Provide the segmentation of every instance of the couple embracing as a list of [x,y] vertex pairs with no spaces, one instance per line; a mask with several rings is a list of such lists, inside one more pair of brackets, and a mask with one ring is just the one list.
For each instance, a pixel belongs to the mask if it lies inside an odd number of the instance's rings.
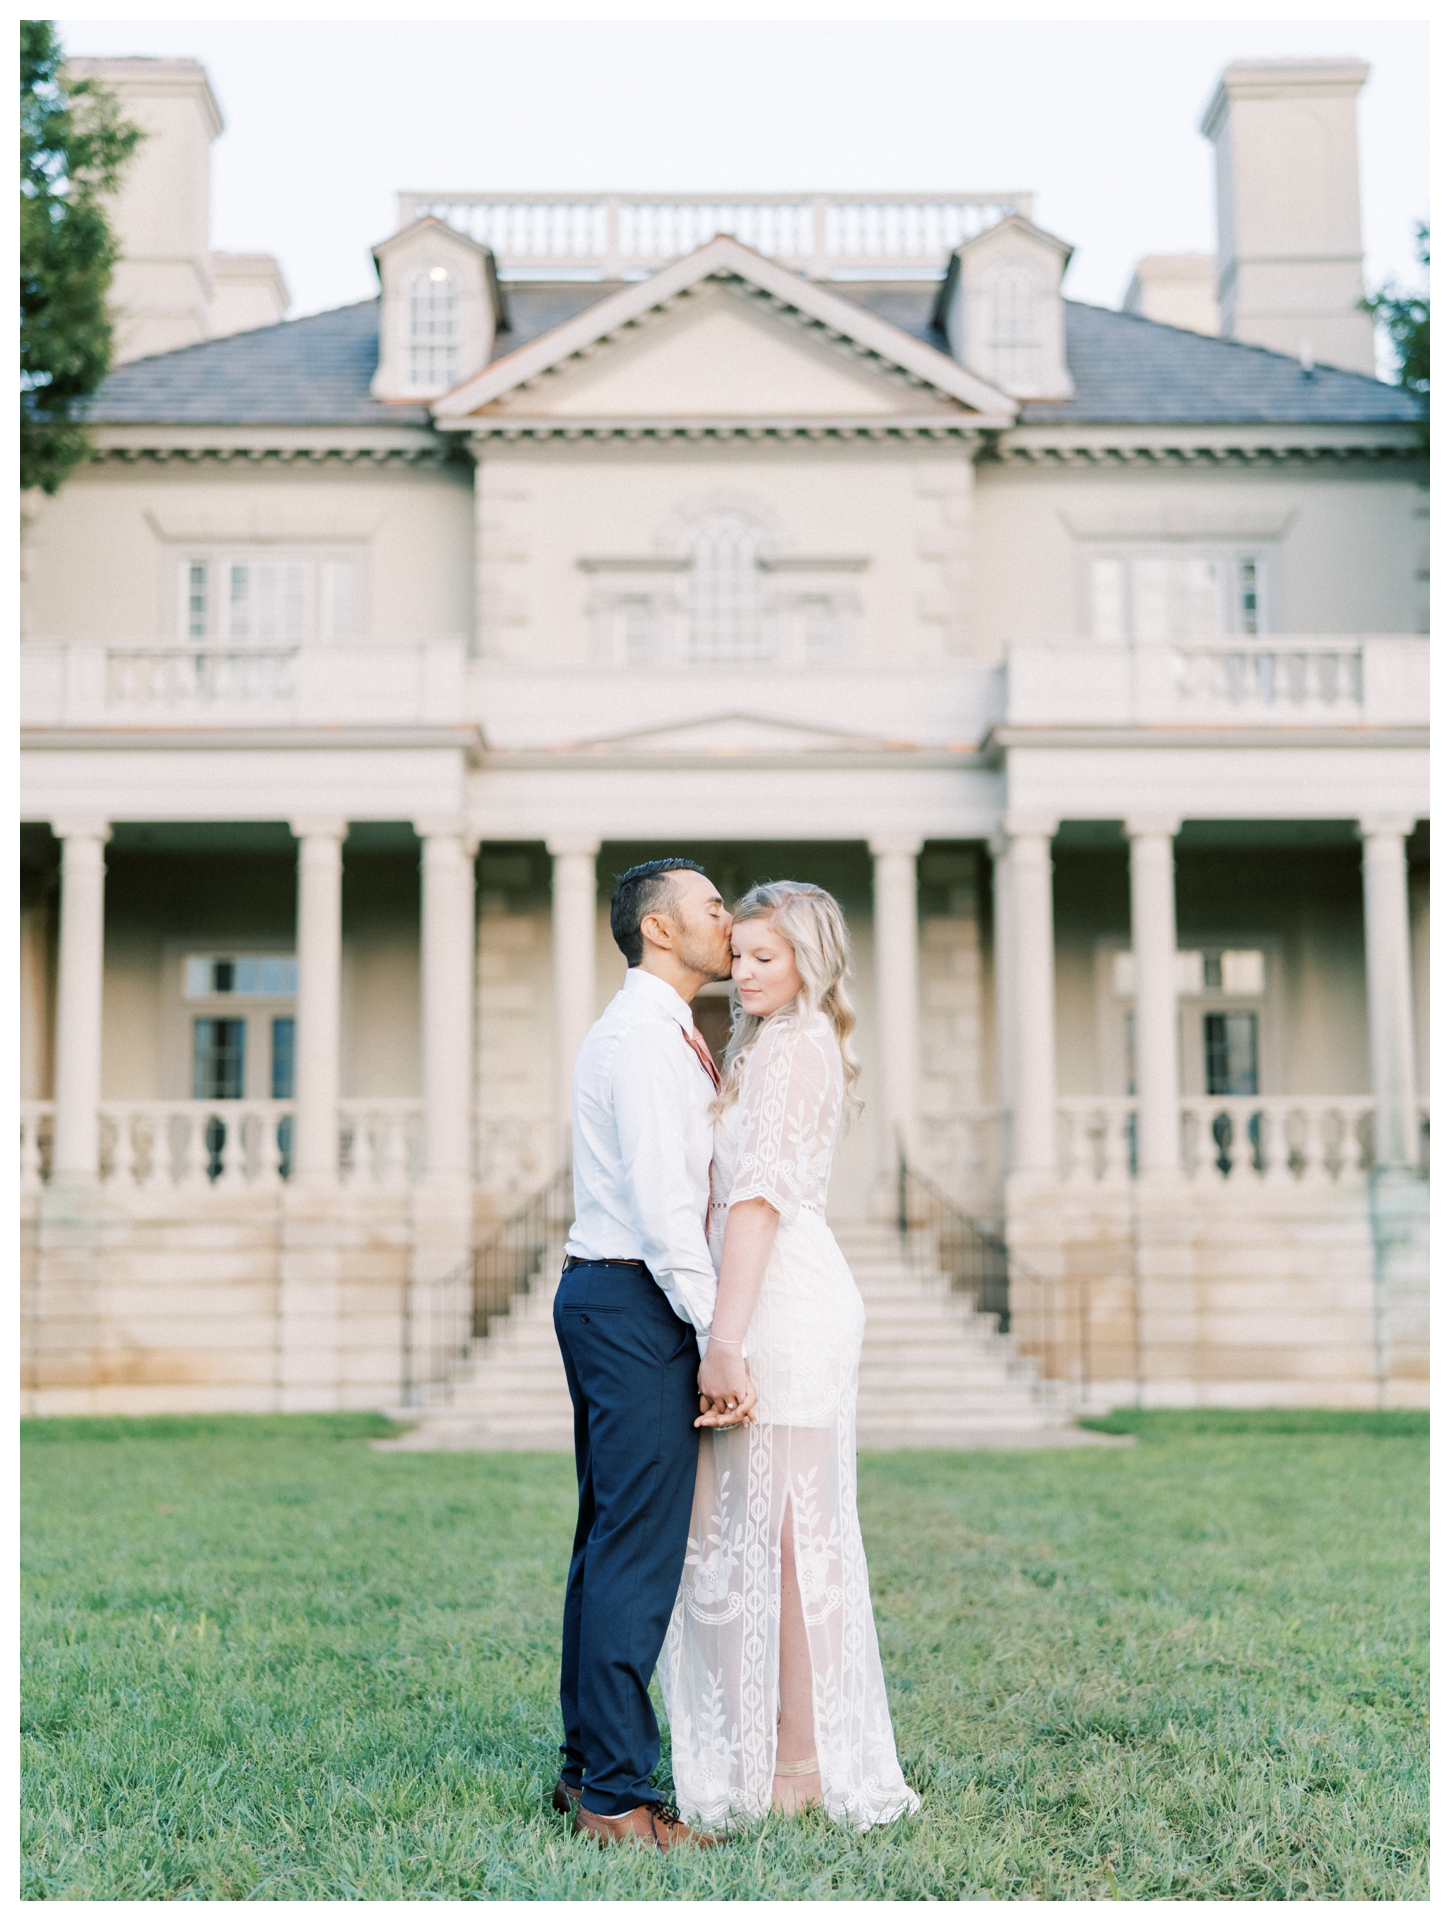
[[[757,885],[731,912],[697,863],[669,858],[634,867],[618,881],[610,928],[628,963],[625,985],[582,1044],[575,1068],[573,1134],[575,1210],[553,1312],[574,1409],[579,1511],[566,1592],[561,1673],[562,1765],[553,1805],[601,1843],[635,1840],[660,1848],[715,1845],[722,1827],[819,1802],[835,1822],[862,1829],[916,1809],[895,1752],[856,1508],[855,1403],[865,1313],[860,1293],[824,1218],[833,1147],[856,1082],[845,921],[834,898],[806,882]],[[705,984],[732,976],[736,1003],[722,1081],[688,1005]],[[651,1780],[660,1749],[648,1687],[657,1663],[671,1735],[676,1808],[666,1807]]]

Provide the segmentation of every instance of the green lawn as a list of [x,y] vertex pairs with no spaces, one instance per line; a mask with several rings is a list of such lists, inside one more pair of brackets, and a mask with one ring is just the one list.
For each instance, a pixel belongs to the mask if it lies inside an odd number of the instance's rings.
[[812,1817],[768,1824],[712,1857],[662,1858],[574,1842],[543,1803],[554,1775],[556,1631],[572,1517],[571,1464],[559,1456],[382,1455],[366,1445],[367,1417],[28,1424],[25,1449],[24,1892],[32,1898],[825,1897],[1425,1898],[1426,1874],[1427,1445],[1423,1419],[1304,1432],[1151,1416],[1132,1447],[1013,1454],[865,1456],[861,1508],[902,1763],[925,1802],[920,1817],[861,1838]]

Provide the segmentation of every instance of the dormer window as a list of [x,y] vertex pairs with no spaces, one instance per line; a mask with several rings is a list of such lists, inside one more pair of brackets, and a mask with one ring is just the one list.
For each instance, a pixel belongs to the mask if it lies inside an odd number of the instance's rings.
[[990,345],[993,381],[1009,393],[1035,392],[1041,380],[1041,343],[1039,338],[1037,288],[1031,271],[1020,267],[1003,267],[993,275],[989,284],[990,318]]
[[444,391],[457,383],[459,344],[459,300],[456,279],[446,267],[435,265],[412,274],[408,291],[408,356],[409,384],[417,391],[433,393]]

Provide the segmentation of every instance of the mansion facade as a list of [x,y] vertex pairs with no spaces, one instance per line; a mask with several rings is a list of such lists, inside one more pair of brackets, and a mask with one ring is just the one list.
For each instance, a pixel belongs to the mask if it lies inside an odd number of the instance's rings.
[[[851,923],[867,1111],[839,1151],[832,1207],[842,1221],[892,1218],[904,1162],[1006,1245],[1014,1274],[1064,1287],[1114,1358],[1093,1391],[1107,1401],[1375,1405],[1427,1395],[1428,470],[1414,404],[1377,379],[1361,287],[1353,62],[1239,63],[1226,71],[1203,124],[1219,155],[1217,260],[1142,262],[1124,312],[1063,297],[1070,245],[1036,225],[1026,194],[688,196],[404,195],[397,231],[377,245],[378,298],[289,323],[275,262],[207,250],[205,164],[221,116],[195,62],[87,62],[152,132],[118,209],[125,352],[90,408],[94,457],[54,499],[28,501],[22,549],[22,1198],[25,1397],[34,1412],[395,1405],[408,1385],[418,1301],[562,1167],[574,1050],[624,974],[607,929],[612,875],[667,852],[698,858],[727,895],[785,875],[829,886]],[[697,1018],[718,1045],[728,1003],[706,991]]]

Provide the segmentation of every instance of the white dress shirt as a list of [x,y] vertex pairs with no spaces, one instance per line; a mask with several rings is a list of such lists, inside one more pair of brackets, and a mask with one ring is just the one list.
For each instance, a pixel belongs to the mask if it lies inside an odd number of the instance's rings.
[[713,1129],[710,1111],[716,1088],[688,1038],[695,1029],[689,1006],[665,981],[636,967],[629,969],[623,987],[587,1035],[578,1053],[573,1078],[573,1177],[576,1217],[566,1243],[566,1253],[581,1259],[633,1259],[645,1262],[676,1313],[695,1327],[703,1351],[714,1312],[716,1277],[706,1236]]

